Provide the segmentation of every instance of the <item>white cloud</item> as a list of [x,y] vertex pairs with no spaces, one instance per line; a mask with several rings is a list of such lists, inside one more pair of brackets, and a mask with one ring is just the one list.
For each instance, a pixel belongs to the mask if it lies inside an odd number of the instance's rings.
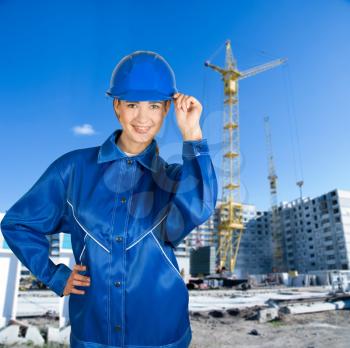
[[88,124],[84,124],[80,126],[77,126],[73,127],[73,130],[74,134],[79,135],[91,135],[96,134],[96,133],[92,125]]

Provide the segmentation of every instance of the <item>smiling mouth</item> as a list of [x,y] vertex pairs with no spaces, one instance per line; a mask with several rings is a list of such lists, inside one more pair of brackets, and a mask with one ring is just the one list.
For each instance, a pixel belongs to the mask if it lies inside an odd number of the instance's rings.
[[133,128],[137,131],[136,132],[140,133],[144,134],[142,133],[147,133],[150,129],[152,127],[147,127],[141,126],[143,127],[139,126],[134,126],[133,124]]

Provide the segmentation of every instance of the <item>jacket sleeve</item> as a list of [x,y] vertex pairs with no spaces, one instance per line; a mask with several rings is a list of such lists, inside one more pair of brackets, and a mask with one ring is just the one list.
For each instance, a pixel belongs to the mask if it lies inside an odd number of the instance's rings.
[[59,233],[63,219],[66,196],[66,192],[64,183],[56,166],[58,160],[54,160],[34,184],[6,213],[1,222],[1,231],[9,247],[17,257],[30,271],[35,276],[58,295],[63,297],[63,292],[68,279],[72,271],[69,267],[62,263],[56,265],[49,257],[49,242],[46,236],[52,234]]
[[175,187],[170,202],[168,213],[165,224],[165,240],[175,248],[179,245],[184,238],[196,227],[207,221],[214,212],[217,200],[218,190],[218,186],[217,179],[212,161],[209,152],[208,144],[206,137],[199,140],[191,140],[183,141],[182,154],[183,164],[177,164],[175,176]]

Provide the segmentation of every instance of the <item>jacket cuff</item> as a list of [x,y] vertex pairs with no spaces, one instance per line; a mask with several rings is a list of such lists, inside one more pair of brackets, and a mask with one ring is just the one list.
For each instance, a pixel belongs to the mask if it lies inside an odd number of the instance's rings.
[[207,140],[206,138],[203,138],[199,140],[189,140],[183,141],[182,156],[185,157],[195,157],[203,154],[207,154],[209,153],[209,149],[208,145]]
[[72,270],[66,265],[62,263],[57,264],[57,269],[54,275],[50,281],[48,285],[48,287],[58,295],[61,297],[65,296],[63,294],[63,293],[68,280],[72,272]]

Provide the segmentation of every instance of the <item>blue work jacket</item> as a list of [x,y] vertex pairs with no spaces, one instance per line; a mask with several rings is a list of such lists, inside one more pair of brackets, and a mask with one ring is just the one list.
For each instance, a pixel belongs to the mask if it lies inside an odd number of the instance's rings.
[[156,151],[157,143],[155,139],[140,153],[134,156],[127,156],[116,144],[123,129],[116,129],[101,146],[72,150],[55,159],[34,184],[6,213],[1,223],[1,228],[4,238],[18,259],[40,280],[61,297],[72,270],[63,263],[54,264],[49,257],[49,243],[46,235],[62,232],[70,233],[74,260],[88,268],[82,273],[91,277],[91,286],[74,286],[78,289],[85,290],[85,294],[69,294],[70,339],[71,347],[78,348],[126,347],[135,348],[188,348],[192,337],[188,308],[188,291],[179,270],[174,250],[184,238],[197,226],[203,223],[213,214],[217,199],[218,185],[208,146],[207,139],[182,141],[182,163],[167,163]]

